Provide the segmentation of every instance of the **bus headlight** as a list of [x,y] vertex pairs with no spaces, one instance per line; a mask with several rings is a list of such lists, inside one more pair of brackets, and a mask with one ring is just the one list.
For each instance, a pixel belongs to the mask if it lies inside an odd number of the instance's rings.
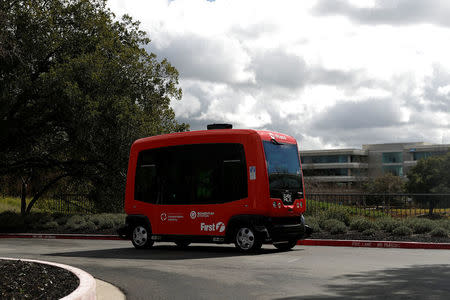
[[273,207],[276,208],[277,208],[277,202],[275,200],[273,203]]

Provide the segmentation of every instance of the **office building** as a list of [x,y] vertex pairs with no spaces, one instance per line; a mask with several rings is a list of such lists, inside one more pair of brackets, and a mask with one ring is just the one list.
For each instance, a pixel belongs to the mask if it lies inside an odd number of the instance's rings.
[[321,184],[322,187],[340,187],[348,189],[358,189],[362,183],[366,182],[371,179],[381,176],[386,173],[390,173],[405,178],[410,168],[416,165],[418,160],[435,155],[442,155],[450,151],[450,144],[429,144],[421,142],[405,143],[371,144],[362,145],[362,149],[343,149],[321,150],[312,150],[300,151],[303,171],[305,179],[308,183],[312,183]]

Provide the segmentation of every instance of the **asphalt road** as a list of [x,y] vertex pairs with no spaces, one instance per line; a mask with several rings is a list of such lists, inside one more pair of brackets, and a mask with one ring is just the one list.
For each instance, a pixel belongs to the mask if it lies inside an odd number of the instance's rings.
[[46,260],[67,264],[80,268],[90,273],[95,277],[111,283],[123,290],[128,299],[329,299],[346,299],[350,298],[369,299],[377,298],[404,299],[450,299],[450,250],[422,250],[297,246],[290,252],[279,252],[271,246],[265,246],[261,254],[248,256],[240,254],[232,246],[195,245],[181,251],[171,244],[161,244],[150,250],[135,250],[128,241],[56,240],[32,239],[0,239],[0,256]]

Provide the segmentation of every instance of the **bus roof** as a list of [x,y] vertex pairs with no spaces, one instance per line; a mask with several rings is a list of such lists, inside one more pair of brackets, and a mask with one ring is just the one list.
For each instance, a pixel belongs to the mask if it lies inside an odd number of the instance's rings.
[[186,138],[190,139],[197,137],[205,137],[209,136],[213,137],[228,136],[232,136],[259,135],[262,140],[270,141],[274,139],[280,143],[285,143],[296,144],[296,140],[292,137],[281,133],[276,132],[259,130],[247,129],[216,129],[212,130],[205,130],[182,132],[173,133],[154,136],[143,138],[137,140],[132,144],[136,145],[141,144],[146,144],[150,142],[176,140]]

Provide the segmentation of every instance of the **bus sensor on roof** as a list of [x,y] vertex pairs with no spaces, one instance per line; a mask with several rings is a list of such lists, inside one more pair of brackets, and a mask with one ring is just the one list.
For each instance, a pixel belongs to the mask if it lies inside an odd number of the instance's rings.
[[232,129],[232,124],[208,124],[207,127],[208,130],[221,129]]

